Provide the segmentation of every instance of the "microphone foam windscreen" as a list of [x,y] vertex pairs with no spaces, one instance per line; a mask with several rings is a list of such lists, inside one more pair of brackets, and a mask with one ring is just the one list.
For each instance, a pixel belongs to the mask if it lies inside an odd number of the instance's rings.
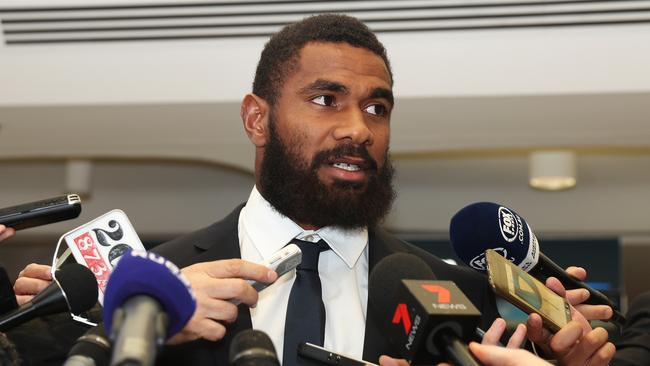
[[111,352],[111,344],[106,335],[103,324],[98,325],[89,330],[77,340],[68,353],[68,358],[75,356],[81,356],[93,361],[92,365],[97,366],[108,366],[110,362]]
[[179,270],[173,263],[154,253],[148,253],[140,251],[132,251],[122,256],[109,278],[104,299],[103,318],[108,335],[111,331],[112,319],[114,311],[123,305],[131,297],[138,295],[145,295],[157,300],[168,317],[167,337],[171,337],[183,328],[193,314],[196,308],[196,302],[188,281],[183,278]]
[[15,292],[14,292],[12,283],[4,267],[0,266],[0,315],[7,313],[17,308],[18,308]]
[[480,202],[471,204],[463,208],[452,217],[450,225],[450,238],[452,246],[459,258],[469,266],[480,271],[486,271],[487,267],[484,253],[486,249],[493,249],[526,271],[536,264],[539,256],[539,250],[536,237],[524,219],[511,209],[496,203],[486,202]]
[[245,362],[241,362],[245,358],[250,360],[246,363],[251,365],[258,364],[268,364],[263,360],[268,360],[268,362],[278,364],[276,352],[272,342],[267,334],[259,330],[247,329],[236,334],[231,343],[229,351],[229,361],[230,365],[236,365]]
[[71,263],[62,266],[56,273],[56,279],[61,289],[65,295],[72,314],[79,314],[90,309],[96,304],[98,296],[98,287],[96,279],[91,270],[80,264],[76,263]]
[[377,301],[373,304],[372,308],[376,310],[376,319],[390,319],[394,310],[394,303],[401,285],[403,279],[422,280],[435,280],[435,275],[427,264],[421,259],[413,254],[403,253],[396,253],[383,258],[373,269],[369,277],[369,297]]

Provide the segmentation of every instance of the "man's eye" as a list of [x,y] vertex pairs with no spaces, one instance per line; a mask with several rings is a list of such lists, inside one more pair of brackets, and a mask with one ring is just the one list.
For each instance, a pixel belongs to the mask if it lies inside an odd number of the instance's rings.
[[325,106],[331,106],[334,104],[335,100],[333,96],[326,95],[322,95],[311,99],[311,101],[317,104]]
[[385,116],[387,113],[387,109],[384,105],[380,104],[374,104],[369,106],[364,110],[368,113],[379,116]]

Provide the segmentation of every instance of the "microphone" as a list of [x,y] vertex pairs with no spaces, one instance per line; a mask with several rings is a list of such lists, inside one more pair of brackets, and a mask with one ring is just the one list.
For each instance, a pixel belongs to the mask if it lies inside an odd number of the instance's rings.
[[0,266],[0,315],[4,314],[10,311],[15,310],[18,306],[13,288],[10,280],[6,271],[4,267]]
[[486,202],[480,202],[471,204],[463,208],[452,217],[450,225],[450,238],[452,246],[460,259],[475,270],[485,272],[487,268],[485,254],[485,249],[493,249],[522,269],[544,283],[548,277],[557,277],[566,289],[577,289],[582,288],[588,290],[590,295],[584,304],[601,305],[609,305],[613,310],[612,321],[621,324],[625,322],[623,315],[618,311],[610,299],[585,283],[569,275],[559,266],[547,257],[540,251],[538,241],[532,230],[524,219],[511,209],[496,203]]
[[24,304],[17,309],[2,317],[0,321],[0,331],[6,331],[37,317],[70,311],[74,314],[79,314],[92,308],[97,301],[98,293],[96,280],[93,274],[88,268],[76,263],[72,263],[63,266],[56,273],[55,280],[29,302]]
[[78,339],[68,353],[68,357],[63,366],[108,366],[110,359],[110,355],[111,345],[105,334],[104,326],[100,325],[92,328]]
[[75,194],[71,194],[52,198],[0,209],[0,223],[8,227],[18,230],[34,227],[71,219],[78,217],[81,212],[81,200],[79,196]]
[[229,351],[229,362],[231,366],[280,366],[272,341],[267,334],[258,330],[248,329],[238,333],[232,340]]
[[369,297],[379,301],[372,306],[372,314],[386,333],[390,342],[399,346],[401,353],[411,364],[428,364],[449,361],[456,365],[479,365],[468,349],[466,341],[472,339],[481,314],[452,281],[421,280],[435,278],[429,266],[415,255],[404,253],[395,253],[381,260],[374,268],[369,279]]
[[196,308],[196,302],[189,283],[182,275],[176,265],[157,254],[140,251],[132,251],[123,255],[109,278],[104,299],[103,318],[105,326],[114,346],[112,356],[111,365],[152,365],[155,360],[157,347],[162,345],[166,339],[180,331],[190,319]]

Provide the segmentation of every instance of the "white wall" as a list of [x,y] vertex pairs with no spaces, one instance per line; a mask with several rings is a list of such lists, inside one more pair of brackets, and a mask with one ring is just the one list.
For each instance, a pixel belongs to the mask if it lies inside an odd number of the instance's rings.
[[[505,204],[520,213],[538,233],[565,235],[633,235],[650,234],[650,156],[617,156],[581,155],[578,159],[578,186],[570,191],[553,193],[532,190],[527,184],[527,160],[523,157],[448,158],[412,160],[397,160],[396,186],[398,197],[393,211],[386,223],[390,228],[401,231],[431,232],[445,237],[451,215],[467,204],[478,201],[492,201]],[[180,234],[209,224],[226,214],[238,203],[246,200],[254,181],[250,175],[209,165],[154,162],[97,162],[94,170],[92,197],[84,206],[82,217],[75,221],[46,226],[20,233],[26,235],[62,233],[114,208],[121,208],[131,217],[140,235],[159,236]],[[63,163],[42,163],[0,163],[0,207],[58,195],[64,191]]]

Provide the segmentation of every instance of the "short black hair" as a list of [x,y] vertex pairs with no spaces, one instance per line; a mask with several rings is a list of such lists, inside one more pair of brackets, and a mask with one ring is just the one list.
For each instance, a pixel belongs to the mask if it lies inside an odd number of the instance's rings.
[[280,90],[284,81],[297,66],[299,52],[310,42],[346,43],[355,47],[365,48],[382,58],[389,72],[391,86],[393,81],[390,64],[384,47],[373,32],[361,21],[353,17],[337,14],[325,14],[308,17],[298,22],[286,26],[272,37],[266,44],[261,54],[260,60],[257,66],[253,87],[253,93],[265,99],[269,104],[274,105],[280,95]]

